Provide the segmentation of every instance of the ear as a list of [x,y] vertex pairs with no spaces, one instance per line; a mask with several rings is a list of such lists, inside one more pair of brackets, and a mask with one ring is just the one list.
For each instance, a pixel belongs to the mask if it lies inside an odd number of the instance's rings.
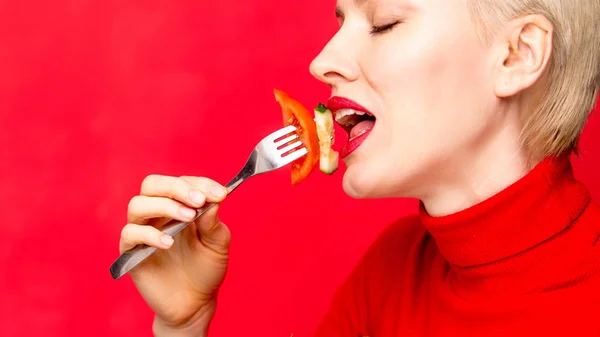
[[513,20],[507,24],[499,36],[499,42],[502,47],[502,52],[499,64],[500,70],[494,87],[496,95],[504,98],[513,96],[534,85],[547,69],[552,52],[553,32],[553,27],[550,21],[541,15],[529,15]]

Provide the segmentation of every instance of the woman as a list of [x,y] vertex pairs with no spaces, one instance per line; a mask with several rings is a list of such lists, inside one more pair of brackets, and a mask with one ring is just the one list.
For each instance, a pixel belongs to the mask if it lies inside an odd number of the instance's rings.
[[[345,158],[344,191],[354,198],[412,197],[421,200],[420,215],[395,222],[376,241],[335,296],[331,309],[318,329],[317,336],[445,336],[600,335],[592,316],[600,306],[600,207],[590,199],[587,188],[573,178],[569,158],[598,95],[600,76],[600,3],[596,0],[422,0],[339,0],[336,12],[342,27],[311,65],[311,73],[332,88],[331,110],[353,107],[374,116],[353,127]],[[153,328],[157,336],[205,336],[215,309],[218,289],[226,273],[230,233],[213,209],[174,240],[154,229],[169,218],[187,220],[194,215],[193,209],[208,201],[223,201],[226,193],[222,186],[207,178],[152,176],[143,181],[141,195],[132,198],[120,245],[121,252],[142,242],[162,249],[130,273],[135,284],[156,315]]]

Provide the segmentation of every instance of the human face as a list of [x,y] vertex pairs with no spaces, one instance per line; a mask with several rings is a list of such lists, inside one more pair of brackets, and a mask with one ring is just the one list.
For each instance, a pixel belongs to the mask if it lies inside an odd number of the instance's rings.
[[375,122],[363,123],[362,128],[371,130],[357,149],[344,158],[347,168],[343,181],[344,189],[350,196],[358,198],[389,197],[410,197],[425,198],[454,178],[498,129],[497,98],[494,94],[493,83],[494,60],[481,42],[465,0],[338,0],[337,12],[341,27],[311,64],[311,72],[315,77],[331,86],[333,96],[348,98],[375,116]]

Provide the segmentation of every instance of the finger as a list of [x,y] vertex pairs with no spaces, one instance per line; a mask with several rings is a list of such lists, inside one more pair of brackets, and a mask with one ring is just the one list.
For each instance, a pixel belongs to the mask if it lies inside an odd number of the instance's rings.
[[161,197],[136,196],[130,200],[128,208],[128,216],[127,220],[129,223],[142,224],[146,224],[150,219],[157,218],[161,218],[174,219],[182,221],[192,221],[196,215],[196,210],[189,207],[175,200]]
[[217,205],[198,218],[197,223],[197,227],[200,239],[203,244],[210,249],[220,254],[227,254],[231,239],[230,232],[226,225],[221,222],[217,216],[219,205]]
[[146,177],[142,183],[140,194],[145,196],[154,197],[168,197],[179,201],[195,208],[201,207],[206,202],[206,193],[194,186],[184,179],[175,177],[158,175],[151,175]]
[[153,227],[134,224],[127,224],[123,229],[121,233],[120,246],[120,254],[134,247],[139,244],[144,244],[161,249],[169,249],[173,244],[174,240],[169,236],[163,233],[159,230]]
[[215,202],[221,202],[227,195],[227,189],[223,186],[217,182],[208,178],[202,177],[183,176],[180,178],[201,191],[207,197],[208,201]]

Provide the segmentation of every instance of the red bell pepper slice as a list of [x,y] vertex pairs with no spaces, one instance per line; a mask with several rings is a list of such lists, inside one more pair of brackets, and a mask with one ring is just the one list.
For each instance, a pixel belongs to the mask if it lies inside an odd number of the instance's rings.
[[315,123],[312,115],[306,107],[283,91],[278,89],[274,89],[275,99],[280,105],[282,112],[284,126],[293,125],[297,127],[297,134],[307,150],[307,155],[292,162],[291,167],[291,175],[292,185],[296,185],[308,177],[319,160],[320,155],[319,142]]

